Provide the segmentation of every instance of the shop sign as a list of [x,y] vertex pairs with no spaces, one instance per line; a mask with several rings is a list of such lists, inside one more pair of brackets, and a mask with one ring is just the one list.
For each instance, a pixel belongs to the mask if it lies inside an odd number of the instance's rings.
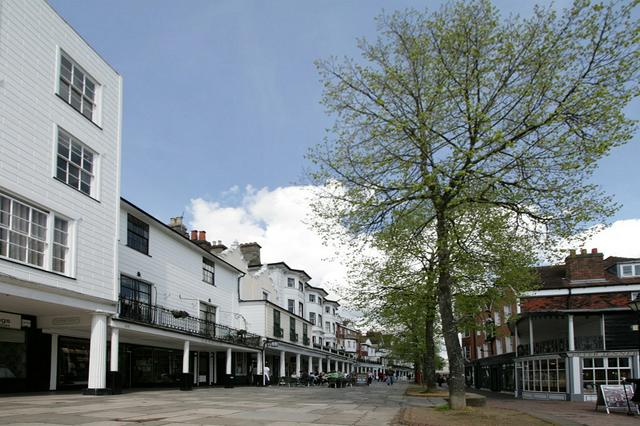
[[0,312],[0,328],[21,329],[21,316],[16,314],[12,314],[3,312]]
[[61,326],[76,325],[81,323],[81,321],[80,317],[57,317],[52,320],[52,325],[57,326]]

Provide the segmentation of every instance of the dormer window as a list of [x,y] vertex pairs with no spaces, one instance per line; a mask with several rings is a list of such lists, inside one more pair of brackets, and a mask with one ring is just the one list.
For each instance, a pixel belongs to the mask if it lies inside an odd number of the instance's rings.
[[638,264],[625,264],[619,265],[619,273],[620,277],[633,277],[640,276],[640,263],[636,263]]

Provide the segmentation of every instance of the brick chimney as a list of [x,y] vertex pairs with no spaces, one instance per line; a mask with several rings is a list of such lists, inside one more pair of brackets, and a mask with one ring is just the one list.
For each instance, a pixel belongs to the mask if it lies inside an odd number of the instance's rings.
[[603,259],[603,254],[598,252],[597,248],[593,248],[589,254],[586,249],[581,249],[579,254],[576,254],[575,250],[571,250],[569,256],[565,259],[567,280],[568,279],[570,283],[575,282],[605,281],[605,271]]
[[191,233],[191,241],[195,242],[198,245],[202,248],[208,251],[211,249],[211,243],[209,243],[206,239],[206,231],[202,231],[192,230]]
[[214,254],[219,254],[228,248],[224,245],[221,240],[216,241],[214,240],[211,247],[210,251]]
[[174,217],[170,218],[170,222],[169,222],[168,226],[176,232],[184,236],[188,236],[187,229],[185,225],[183,223],[183,217],[181,216],[177,216],[179,217]]
[[243,256],[248,263],[248,266],[261,266],[260,253],[261,246],[255,242],[248,243],[240,244],[240,249]]

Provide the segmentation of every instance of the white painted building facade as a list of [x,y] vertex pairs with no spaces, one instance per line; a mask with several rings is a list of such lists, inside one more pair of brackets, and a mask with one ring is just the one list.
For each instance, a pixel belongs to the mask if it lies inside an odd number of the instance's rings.
[[[179,383],[184,388],[190,388],[189,381],[195,385],[230,384],[227,376],[234,376],[234,382],[244,383],[249,381],[250,365],[255,362],[261,347],[260,337],[248,333],[249,323],[239,311],[238,288],[243,272],[210,251],[204,233],[194,234],[190,238],[181,230],[177,231],[162,223],[129,202],[123,200],[120,219],[122,224],[118,243],[119,251],[119,315],[111,320],[112,331],[120,335],[112,340],[127,344],[125,351],[112,346],[112,360],[117,357],[125,362],[124,371],[112,362],[112,370],[125,380],[124,386],[150,386]],[[148,364],[152,371],[135,368],[139,364]],[[156,358],[165,358],[167,362],[157,363]],[[182,369],[176,371],[179,363]]]
[[[106,321],[116,310],[115,273],[117,269],[116,240],[119,214],[122,78],[44,1],[5,0],[0,5],[0,315],[9,321],[7,327],[0,328],[0,346],[5,347],[0,364],[6,365],[2,388],[16,391],[57,389],[59,384],[70,384],[98,393],[106,388]],[[73,353],[77,337],[91,340],[90,356],[72,361],[70,357],[58,360],[58,354]],[[32,351],[47,353],[46,361],[32,362]],[[76,381],[79,369],[88,374],[88,380]]]

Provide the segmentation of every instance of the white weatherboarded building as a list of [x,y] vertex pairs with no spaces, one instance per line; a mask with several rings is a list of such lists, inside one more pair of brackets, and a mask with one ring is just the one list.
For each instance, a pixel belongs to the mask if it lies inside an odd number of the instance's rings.
[[0,388],[4,391],[47,390],[68,387],[84,388],[90,393],[100,393],[106,390],[107,321],[116,311],[117,236],[120,194],[120,154],[122,79],[45,1],[4,0],[0,4],[0,363],[3,370],[0,376]]

